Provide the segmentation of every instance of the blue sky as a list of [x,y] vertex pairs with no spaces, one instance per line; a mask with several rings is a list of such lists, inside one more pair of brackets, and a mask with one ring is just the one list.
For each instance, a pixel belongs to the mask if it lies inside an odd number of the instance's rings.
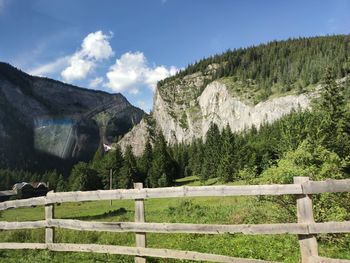
[[0,0],[0,60],[8,62],[30,73],[53,78],[77,85],[112,92],[121,92],[135,105],[147,110],[151,110],[154,88],[158,80],[173,74],[178,70],[197,60],[229,49],[254,45],[274,40],[286,39],[292,37],[350,33],[350,0],[293,0],[288,1],[270,0],[116,0]]

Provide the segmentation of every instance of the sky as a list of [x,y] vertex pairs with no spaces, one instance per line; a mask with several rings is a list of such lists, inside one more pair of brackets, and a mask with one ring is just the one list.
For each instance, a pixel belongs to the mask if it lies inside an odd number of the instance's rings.
[[179,70],[200,59],[231,49],[250,46],[277,40],[299,37],[350,33],[350,0],[168,0],[0,0],[0,61],[7,62],[31,74],[48,77],[86,88],[103,90],[112,93],[122,93],[132,104],[141,108],[148,112],[152,107],[154,91],[158,81],[174,74]]

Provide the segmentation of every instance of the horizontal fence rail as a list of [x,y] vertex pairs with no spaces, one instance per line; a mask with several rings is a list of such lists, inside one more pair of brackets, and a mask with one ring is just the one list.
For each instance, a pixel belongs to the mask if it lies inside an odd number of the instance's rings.
[[[250,235],[281,234],[289,234],[298,235],[301,254],[301,262],[306,263],[320,263],[327,262],[350,263],[350,260],[342,260],[319,257],[316,238],[316,234],[335,233],[350,233],[350,221],[336,222],[315,223],[313,216],[311,194],[342,192],[350,192],[350,179],[342,180],[311,181],[306,177],[294,177],[294,184],[223,186],[176,187],[148,189],[142,188],[142,184],[136,182],[135,189],[104,190],[80,192],[48,193],[46,197],[40,197],[27,199],[8,201],[0,203],[0,210],[23,207],[31,207],[41,205],[45,206],[45,220],[20,222],[0,222],[0,230],[34,229],[45,228],[45,243],[0,243],[0,249],[45,249],[53,251],[88,252],[126,255],[135,256],[135,263],[145,263],[147,257],[169,258],[185,260],[221,262],[257,262],[270,262],[261,260],[236,258],[220,255],[178,250],[146,248],[146,233],[178,233],[201,234],[234,234],[238,233]],[[145,222],[144,211],[144,199],[159,198],[199,197],[250,196],[257,195],[297,195],[297,201],[298,223],[262,224],[239,224],[235,225],[207,224],[161,223],[151,223]],[[135,200],[135,222],[100,222],[65,219],[54,219],[54,204],[69,202],[108,200],[124,200]],[[54,243],[54,228],[59,228],[83,231],[132,232],[136,234],[136,247],[87,244],[74,244]]]
[[170,258],[175,259],[199,261],[204,261],[228,263],[261,263],[274,262],[272,261],[258,260],[254,259],[236,258],[227,256],[187,251],[167,249],[144,248],[136,247],[117,246],[88,244],[66,244],[64,243],[58,244],[28,243],[0,243],[0,249],[47,249],[51,251],[68,252],[89,252],[110,254],[127,255],[145,257]]
[[150,233],[176,233],[199,234],[209,234],[213,235],[220,234],[239,234],[254,235],[296,234],[300,235],[334,233],[350,233],[350,221],[340,222],[312,223],[291,223],[269,224],[241,224],[233,225],[211,224],[196,224],[174,223],[148,223],[126,222],[114,222],[86,221],[66,219],[53,219],[49,220],[18,222],[8,222],[0,221],[0,230],[38,229],[43,228],[58,228],[82,231],[86,231],[121,232],[133,232],[137,233],[141,232]]
[[350,192],[350,179],[343,180],[329,180],[317,182],[310,181],[305,183],[295,184],[253,185],[231,186],[199,186],[191,187],[187,186],[177,187],[134,189],[100,190],[94,191],[82,191],[57,193],[49,192],[46,197],[41,197],[9,201],[0,203],[0,210],[4,210],[12,208],[27,207],[70,202],[94,201],[99,200],[128,200],[141,199],[164,198],[195,197],[208,197],[241,196],[278,195],[314,194],[329,192]]

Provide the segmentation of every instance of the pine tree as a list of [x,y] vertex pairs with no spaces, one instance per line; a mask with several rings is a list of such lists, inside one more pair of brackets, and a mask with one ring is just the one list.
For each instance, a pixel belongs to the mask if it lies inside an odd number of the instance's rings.
[[124,159],[123,165],[117,177],[117,182],[118,188],[131,188],[133,182],[139,182],[137,166],[135,157],[132,150],[132,148],[129,144],[125,150]]
[[110,151],[104,155],[99,148],[90,166],[92,169],[96,170],[102,181],[103,187],[105,189],[109,189],[110,187],[110,170],[112,169],[113,174],[113,178],[112,187],[117,189],[117,185],[116,180],[113,179],[120,173],[120,170],[123,165],[123,156],[120,145],[117,145],[115,150]]
[[174,162],[169,154],[167,145],[164,137],[160,132],[156,138],[154,148],[152,164],[149,175],[148,180],[148,184],[150,187],[154,187],[171,186],[173,183],[175,177],[176,169]]
[[142,155],[140,159],[139,160],[140,181],[145,183],[147,177],[152,164],[153,156],[153,151],[152,146],[149,139],[146,142],[144,150]]
[[217,176],[221,181],[226,182],[231,182],[234,177],[235,172],[234,143],[234,136],[229,126],[227,124],[227,127],[223,130],[222,135],[222,152],[217,172]]
[[67,191],[67,184],[62,175],[60,175],[57,182],[56,188],[56,192],[62,192]]
[[[118,178],[124,163],[124,159],[122,151],[120,145],[118,144],[114,153],[114,162],[112,166],[113,178]],[[118,186],[117,179],[114,179],[112,184],[113,188],[118,188]]]
[[71,173],[70,178],[70,188],[73,192],[74,191],[97,190],[102,188],[101,178],[99,177],[97,173],[94,169],[90,168],[88,164],[83,162],[80,162],[74,166]]
[[323,120],[321,126],[324,135],[322,143],[329,149],[334,151],[342,157],[346,157],[349,153],[350,147],[350,131],[349,121],[350,119],[348,110],[347,112],[346,104],[344,94],[344,86],[341,84],[337,84],[335,80],[335,75],[333,69],[328,67],[326,70],[324,80],[324,87],[323,92],[321,98],[321,105],[319,113],[323,116]]
[[334,72],[332,68],[328,67],[326,70],[324,78],[324,86],[321,101],[322,110],[329,113],[332,121],[336,122],[342,118],[344,114],[345,107],[345,103],[343,91],[343,86],[336,83],[335,78]]
[[220,150],[221,148],[221,138],[219,129],[217,125],[213,123],[212,123],[206,135],[206,141],[204,145],[203,166],[202,165],[201,177],[201,181],[204,181],[208,179],[216,176],[216,171],[218,167],[221,156]]

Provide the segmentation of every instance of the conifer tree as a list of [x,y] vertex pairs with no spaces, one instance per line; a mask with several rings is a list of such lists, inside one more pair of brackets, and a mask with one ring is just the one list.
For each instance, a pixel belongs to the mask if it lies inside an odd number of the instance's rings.
[[141,182],[145,182],[152,164],[153,156],[153,150],[150,141],[149,137],[146,142],[144,150],[142,155],[140,159],[139,157],[139,164],[140,180]]
[[67,191],[67,184],[62,175],[60,175],[57,182],[56,189],[57,192],[62,192]]
[[176,168],[173,160],[169,154],[164,136],[160,132],[156,138],[154,148],[152,164],[149,175],[148,180],[148,185],[151,187],[156,187],[169,186],[173,184],[174,179],[176,171]]
[[74,191],[97,190],[102,188],[101,178],[99,177],[97,173],[94,169],[90,168],[88,164],[83,162],[79,162],[79,163],[75,165],[71,173],[70,178],[70,188],[73,192]]
[[[124,163],[124,159],[122,151],[120,145],[118,144],[114,153],[114,162],[112,166],[113,176],[113,177],[118,178],[119,174],[121,173],[121,169],[122,169]],[[114,180],[113,181],[113,188],[118,188],[117,178]]]
[[[91,165],[91,168],[97,171],[98,174],[101,178],[104,190],[105,189],[109,189],[110,187],[110,170],[112,170],[113,174],[113,179],[112,186],[113,188],[117,188],[117,184],[115,179],[118,175],[120,172],[120,170],[123,165],[123,156],[120,145],[117,145],[115,150],[110,151],[102,155],[101,153],[97,154],[96,152],[95,157]],[[96,151],[100,152],[100,150]]]
[[212,123],[208,131],[206,136],[206,140],[204,148],[204,156],[202,169],[201,174],[201,180],[204,181],[208,179],[216,176],[217,170],[221,156],[220,152],[221,146],[221,138],[219,129],[217,125],[213,123]]
[[133,182],[139,182],[137,166],[136,160],[132,150],[132,146],[128,145],[125,151],[123,165],[120,170],[120,172],[117,177],[117,184],[118,188],[131,188]]
[[323,117],[323,122],[322,120],[321,126],[324,135],[322,143],[329,149],[334,151],[342,157],[349,155],[350,145],[350,128],[349,123],[350,119],[349,115],[349,111],[347,111],[346,104],[344,96],[344,87],[342,84],[338,84],[335,79],[336,79],[333,69],[328,67],[326,70],[324,78],[324,86],[321,98],[321,102],[320,113]]
[[324,78],[324,84],[322,96],[321,101],[322,110],[329,113],[332,121],[336,122],[342,118],[344,114],[345,106],[344,108],[345,103],[343,91],[343,86],[336,83],[333,68],[327,67]]
[[225,129],[223,130],[222,135],[222,142],[221,157],[219,161],[219,164],[217,172],[217,176],[220,180],[224,182],[228,182],[232,181],[235,173],[235,160],[234,155],[235,151],[234,146],[234,137],[232,132],[231,131],[230,126],[227,125]]
[[189,161],[190,169],[193,175],[197,176],[201,178],[202,167],[203,163],[203,142],[201,138],[194,140],[193,144],[192,142],[192,147],[190,147],[191,150],[188,155],[189,155]]

